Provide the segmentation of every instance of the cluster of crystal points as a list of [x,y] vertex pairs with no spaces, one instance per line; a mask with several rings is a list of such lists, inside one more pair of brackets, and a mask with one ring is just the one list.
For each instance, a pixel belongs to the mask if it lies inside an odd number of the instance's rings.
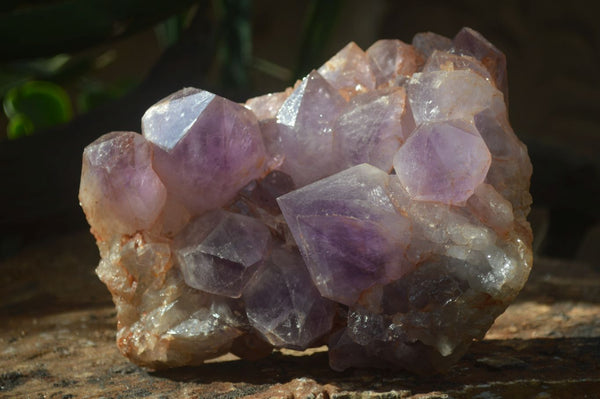
[[358,366],[398,367],[419,372],[443,370],[458,360],[475,338],[479,340],[524,285],[531,266],[531,232],[526,219],[530,207],[529,182],[532,170],[525,147],[514,134],[507,119],[506,57],[478,33],[465,27],[452,40],[432,33],[417,34],[410,45],[397,40],[379,40],[365,52],[351,42],[325,64],[283,92],[252,98],[242,105],[202,90],[186,88],[151,106],[142,118],[142,133],[114,132],[103,136],[85,148],[79,197],[102,255],[96,272],[112,293],[118,312],[118,345],[122,353],[138,364],[154,367],[193,365],[228,352],[252,359],[267,355],[274,348],[302,349],[328,344],[331,367],[337,370]]

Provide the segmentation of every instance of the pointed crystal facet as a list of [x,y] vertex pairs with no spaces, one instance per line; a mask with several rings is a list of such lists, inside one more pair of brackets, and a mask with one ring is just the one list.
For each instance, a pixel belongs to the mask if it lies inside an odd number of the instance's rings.
[[376,77],[377,87],[397,86],[407,77],[416,72],[422,64],[423,60],[413,47],[399,40],[379,40],[367,49],[367,53],[373,66],[372,68]]
[[189,286],[210,293],[231,297],[239,297],[244,286],[266,257],[270,241],[270,233],[264,225],[255,219],[245,216],[222,211],[214,211],[206,214],[196,219],[187,226],[174,240],[174,251],[185,280]]
[[508,86],[506,68],[506,56],[478,32],[470,28],[466,27],[461,29],[453,39],[453,46],[455,51],[460,54],[464,54],[472,56],[481,61],[483,65],[487,68],[493,79],[497,88],[503,93],[505,101],[508,103]]
[[295,185],[302,186],[336,172],[340,170],[339,162],[332,153],[333,139],[333,126],[338,116],[346,106],[346,102],[340,94],[317,72],[313,71],[307,76],[282,105],[277,116],[276,137],[274,141],[278,143],[285,157],[281,170],[293,177]]
[[240,105],[205,91],[185,89],[153,105],[144,115],[142,122],[143,135],[155,145],[153,165],[158,174],[165,183],[170,195],[194,214],[199,214],[224,205],[233,198],[239,189],[263,173],[266,157],[265,150],[256,118],[251,111]]
[[318,73],[345,97],[348,98],[358,93],[369,91],[374,89],[376,85],[375,76],[370,64],[366,53],[357,45],[353,42],[351,42],[318,69]]
[[165,187],[152,167],[152,147],[141,135],[131,132],[113,132],[103,136],[86,147],[83,156],[83,163],[79,198],[96,238],[101,241],[110,239],[113,235],[132,234],[138,231],[150,229],[158,217],[165,203],[167,193]]
[[412,44],[415,48],[417,50],[426,58],[430,57],[435,50],[444,51],[448,51],[452,49],[452,40],[444,36],[431,32],[424,32],[422,33],[418,33],[413,37]]
[[339,152],[343,166],[349,167],[363,163],[368,163],[385,171],[390,171],[392,167],[392,157],[414,128],[414,123],[411,113],[406,104],[406,96],[404,88],[392,88],[375,90],[371,92],[355,96],[351,101],[348,108],[338,119],[334,128],[334,151]]
[[268,263],[255,276],[248,284],[244,292],[243,296],[249,321],[257,330],[261,332],[272,345],[294,349],[305,349],[331,329],[334,315],[333,303],[321,297],[311,280],[301,257],[297,252],[290,252],[279,249],[274,251]]
[[418,200],[432,201],[453,204],[463,204],[485,178],[491,162],[491,156],[485,143],[472,126],[459,123],[437,122],[439,123],[427,123],[420,126],[394,156],[394,167],[398,177],[411,197]]
[[454,71],[439,71],[416,73],[411,77],[407,87],[407,93],[415,121],[417,125],[427,122],[454,120],[464,119],[469,122],[476,113],[488,108],[498,115],[506,114],[506,109],[503,99],[502,94],[479,75],[469,70],[456,70]]
[[398,277],[405,272],[402,262],[402,248],[407,246],[410,235],[408,220],[396,212],[387,194],[389,176],[381,170],[367,164],[362,164],[277,198],[281,209],[317,287],[323,296],[348,305],[355,303],[362,291],[376,283]]

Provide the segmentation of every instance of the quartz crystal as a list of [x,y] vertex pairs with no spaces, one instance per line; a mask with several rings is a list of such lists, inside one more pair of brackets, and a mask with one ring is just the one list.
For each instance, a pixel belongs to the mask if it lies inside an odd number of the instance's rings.
[[410,45],[399,40],[380,40],[364,51],[353,42],[289,89],[236,103],[209,92],[191,88],[181,90],[151,106],[142,117],[141,135],[133,132],[112,132],[91,143],[84,151],[79,199],[100,249],[101,260],[96,272],[113,295],[118,317],[117,344],[122,353],[138,364],[154,368],[198,364],[228,352],[253,360],[269,354],[273,348],[303,349],[328,344],[331,367],[338,371],[353,367],[396,367],[420,373],[440,372],[452,366],[486,331],[525,285],[531,266],[531,231],[526,219],[530,207],[529,182],[532,171],[526,148],[510,127],[507,109],[506,59],[501,52],[477,32],[465,27],[452,39],[428,32],[416,34]]

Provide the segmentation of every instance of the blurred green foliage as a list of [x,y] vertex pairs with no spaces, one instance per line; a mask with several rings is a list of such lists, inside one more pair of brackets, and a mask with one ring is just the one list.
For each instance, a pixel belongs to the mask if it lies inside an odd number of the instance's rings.
[[336,24],[344,3],[342,0],[329,0],[325,1],[315,0],[311,0],[307,9],[297,65],[295,72],[296,77],[306,76],[318,63],[329,38]]
[[105,103],[119,98],[134,88],[139,84],[139,80],[132,78],[124,78],[113,84],[109,84],[96,80],[85,78],[82,81],[79,93],[76,99],[77,110],[81,113],[89,112],[91,110]]
[[251,8],[252,2],[249,0],[215,0],[213,3],[217,20],[216,41],[216,47],[217,51],[216,55],[218,66],[220,83],[227,88],[243,88],[247,87],[249,83],[247,70],[250,64],[252,49],[251,18]]
[[41,130],[59,124],[67,122],[73,117],[73,111],[69,97],[65,90],[59,86],[51,82],[43,81],[29,81],[8,91],[4,98],[3,103],[4,112],[9,119],[9,123],[7,129],[7,136],[12,139],[31,134],[36,130]]
[[[50,2],[30,2],[15,0],[0,7],[0,33],[13,33],[9,48],[0,57],[8,60],[0,65],[0,95],[8,122],[6,133],[9,140],[23,137],[68,121],[77,113],[84,113],[102,104],[121,97],[140,83],[141,76],[122,76],[110,82],[94,77],[94,73],[119,60],[116,51],[110,49],[99,55],[61,54],[39,58],[57,49],[77,50],[91,47],[107,39],[113,40],[142,29],[153,28],[157,43],[163,50],[176,44],[190,25],[199,8],[200,0],[171,0],[169,4],[156,0],[92,0],[83,3],[73,0],[58,0]],[[297,64],[292,71],[265,59],[254,57],[252,53],[252,0],[211,0],[215,57],[213,70],[219,87],[232,92],[248,89],[250,85],[249,68],[254,69],[290,84],[296,79],[304,75],[318,62],[342,7],[342,0],[319,1],[313,0],[307,2]]]

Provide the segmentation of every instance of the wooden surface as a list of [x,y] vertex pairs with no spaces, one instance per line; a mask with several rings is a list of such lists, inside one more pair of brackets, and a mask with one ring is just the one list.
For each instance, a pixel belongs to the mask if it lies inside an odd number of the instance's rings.
[[483,341],[475,343],[465,358],[444,375],[422,377],[406,373],[374,370],[350,370],[339,374],[329,369],[325,349],[321,348],[308,353],[276,352],[262,361],[250,362],[226,356],[199,367],[176,369],[156,372],[136,367],[120,355],[115,344],[116,315],[108,293],[93,273],[98,255],[90,235],[84,232],[50,240],[0,263],[0,315],[3,321],[0,327],[0,397],[37,398],[81,398],[85,397],[130,398],[148,397],[165,398],[238,398],[242,397],[329,398],[600,398],[600,273],[593,265],[548,259],[537,259],[529,282],[517,301],[501,316]]

